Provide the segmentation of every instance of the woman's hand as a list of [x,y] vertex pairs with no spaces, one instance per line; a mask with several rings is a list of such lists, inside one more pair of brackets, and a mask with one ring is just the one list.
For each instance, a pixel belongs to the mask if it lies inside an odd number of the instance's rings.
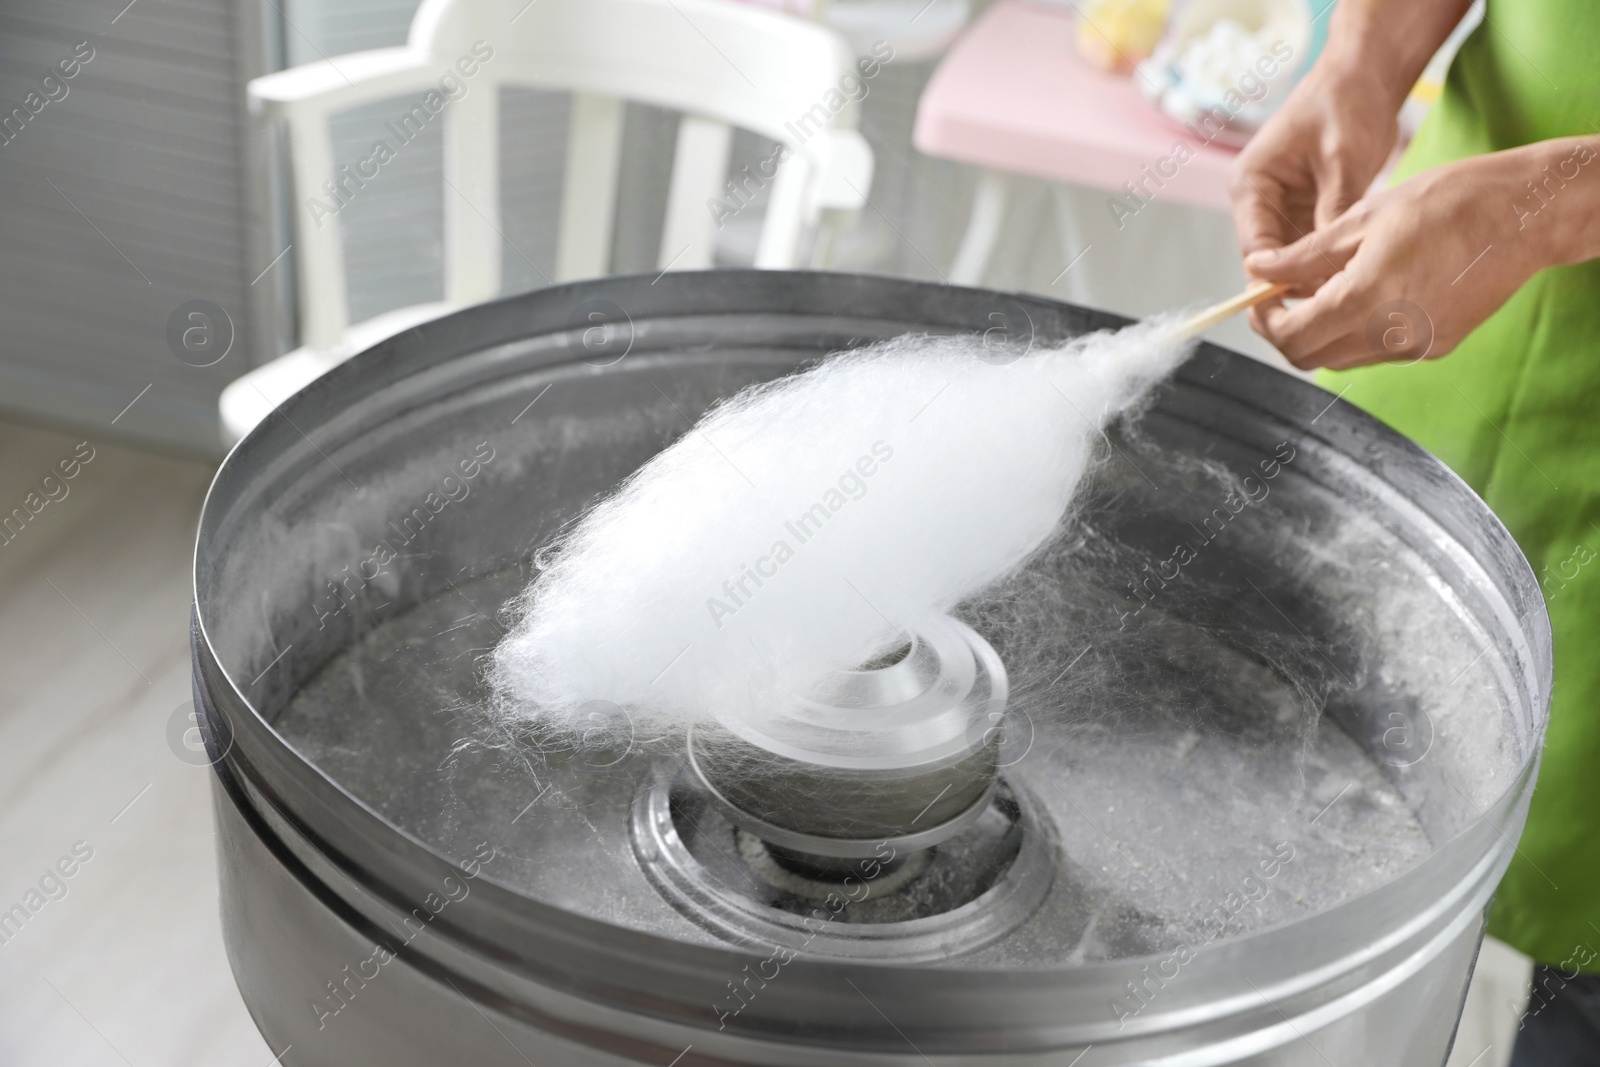
[[1425,65],[1467,10],[1470,0],[1342,0],[1332,15],[1327,46],[1281,108],[1241,153],[1232,170],[1230,186],[1236,226],[1242,253],[1285,246],[1332,222],[1362,197],[1390,155],[1397,139],[1397,113]]
[[1399,100],[1379,79],[1349,71],[1337,63],[1319,63],[1295,88],[1282,108],[1248,144],[1232,166],[1230,188],[1235,226],[1242,254],[1282,247],[1332,223],[1362,197],[1389,156],[1396,141]]
[[1600,150],[1579,139],[1560,139],[1478,157],[1432,170],[1358,201],[1353,207],[1284,248],[1266,247],[1245,257],[1246,272],[1265,280],[1294,283],[1291,295],[1310,295],[1292,308],[1273,300],[1251,310],[1251,325],[1300,368],[1346,368],[1388,360],[1417,360],[1445,355],[1541,268],[1594,256],[1595,205],[1600,202]]

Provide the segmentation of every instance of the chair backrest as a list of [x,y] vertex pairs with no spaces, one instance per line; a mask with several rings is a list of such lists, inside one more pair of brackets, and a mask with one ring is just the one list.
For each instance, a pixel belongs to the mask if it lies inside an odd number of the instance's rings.
[[[494,297],[500,289],[498,86],[516,86],[573,92],[555,281],[601,275],[608,266],[621,148],[624,101],[638,101],[681,113],[658,267],[686,270],[710,265],[718,220],[707,204],[729,197],[726,172],[733,128],[746,128],[786,146],[787,158],[754,180],[771,186],[756,266],[794,266],[804,232],[822,207],[840,203],[838,182],[861,187],[841,200],[859,205],[870,177],[871,157],[855,130],[854,56],[839,34],[813,23],[725,0],[424,0],[413,21],[407,46],[343,56],[257,79],[251,84],[251,102],[287,119],[292,170],[299,200],[342,180],[334,169],[328,119],[339,111],[388,96],[417,93],[425,111],[442,114],[443,133],[445,301],[459,306]],[[297,212],[297,248],[304,343],[315,348],[335,345],[349,323],[337,216],[311,222]]]

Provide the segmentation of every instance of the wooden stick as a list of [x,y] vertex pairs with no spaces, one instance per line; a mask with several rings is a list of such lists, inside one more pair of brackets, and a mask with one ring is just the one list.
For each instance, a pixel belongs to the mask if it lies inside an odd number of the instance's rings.
[[1256,281],[1243,292],[1204,311],[1176,327],[1175,331],[1178,336],[1185,339],[1194,337],[1234,315],[1268,299],[1281,295],[1291,288],[1291,283],[1274,283],[1263,281]]

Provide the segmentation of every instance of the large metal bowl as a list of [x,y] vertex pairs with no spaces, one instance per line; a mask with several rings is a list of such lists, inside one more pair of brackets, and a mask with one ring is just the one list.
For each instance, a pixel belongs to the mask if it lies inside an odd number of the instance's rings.
[[[1334,839],[1351,797],[1298,764],[1284,775],[1304,813],[1259,815],[1307,836],[1285,888],[1202,941],[1130,904],[1118,928],[1095,940],[1063,898],[1076,883],[1108,898],[1216,894],[1232,883],[1202,872],[1257,846],[1221,834],[1192,851],[1151,852],[1186,820],[1141,813],[1147,835],[1093,799],[1142,767],[1095,757],[1091,730],[1059,782],[1013,736],[1002,763],[1026,840],[1009,875],[962,908],[903,924],[844,926],[783,958],[783,927],[701,885],[676,830],[659,751],[527,759],[526,742],[471,709],[472,655],[498,636],[497,608],[545,540],[723,396],[841,348],[905,332],[989,331],[1015,353],[1122,320],[1036,298],[870,277],[714,271],[564,285],[470,309],[411,330],[336,368],[289,401],[233,450],[209,491],[195,555],[195,696],[214,765],[225,943],[246,1004],[285,1064],[680,1064],[1421,1065],[1446,1059],[1491,896],[1524,821],[1549,699],[1550,633],[1533,573],[1489,509],[1439,462],[1371,418],[1302,381],[1207,344],[1160,390],[1136,428],[1115,434],[1074,521],[1096,559],[1164,559],[1185,518],[1203,525],[1214,491],[1287,446],[1269,503],[1236,514],[1232,531],[1184,571],[1186,585],[1134,624],[1149,642],[1153,617],[1232,637],[1239,686],[1265,646],[1290,650],[1311,684],[1309,735],[1281,750],[1290,764],[1332,737],[1363,759],[1363,793],[1397,799],[1422,846],[1412,861],[1363,873],[1346,893],[1323,891],[1344,865]],[[327,672],[375,634],[412,634],[357,671]],[[1100,626],[1102,678],[1115,680],[1127,619]],[[1131,615],[1162,587],[1138,571],[1118,595]],[[1003,596],[973,615],[977,627],[1007,610]],[[1244,780],[1201,788],[1256,796]],[[1268,760],[1278,734],[1239,758]],[[1215,816],[1193,804],[1196,834]]]

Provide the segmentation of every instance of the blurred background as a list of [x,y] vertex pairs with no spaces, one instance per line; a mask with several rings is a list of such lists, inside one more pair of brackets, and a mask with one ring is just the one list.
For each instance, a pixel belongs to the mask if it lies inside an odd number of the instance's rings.
[[[0,14],[0,99],[11,115],[0,161],[6,209],[0,218],[6,341],[0,355],[0,408],[206,455],[220,450],[217,399],[227,382],[299,345],[295,206],[323,190],[294,190],[281,123],[250,112],[245,85],[268,72],[405,43],[416,0],[136,0],[130,5],[59,0],[9,3]],[[1203,146],[1149,96],[1149,79],[1126,71],[1103,74],[1079,54],[1075,9],[1064,4],[970,0],[821,0],[775,5],[834,28],[863,56],[889,57],[846,105],[873,155],[867,202],[840,221],[825,255],[806,247],[800,263],[1025,289],[1137,314],[1230,295],[1241,281],[1218,174],[1232,148],[1220,141]],[[430,123],[402,148],[386,127],[421,94],[412,91],[340,111],[329,120],[333,161],[354,165],[385,137],[397,154],[339,213],[350,322],[443,298],[443,123]],[[554,279],[571,92],[509,87],[499,92],[502,292],[521,292]],[[646,103],[626,104],[607,270],[656,270],[679,116]],[[207,301],[228,316],[232,347],[210,367],[197,355],[173,356],[168,318],[190,301]],[[1119,219],[1106,202],[1134,181],[1184,139],[1201,153],[1166,190],[1145,181],[1154,202]],[[759,190],[754,205],[717,230],[714,263],[750,265],[766,204]],[[730,177],[772,155],[771,139],[738,130],[725,166]],[[83,41],[94,54],[52,101],[38,84]],[[992,251],[957,262],[976,207],[990,209]],[[1235,347],[1266,354],[1240,323],[1222,336]],[[1309,58],[1310,30],[1283,68],[1288,77]],[[1247,13],[1305,5],[1244,3]],[[709,47],[689,64],[725,62]],[[1114,11],[1099,17],[1121,41]],[[1006,188],[974,205],[978,190]],[[1288,92],[1282,76],[1267,98]],[[1121,123],[1135,109],[1140,128]]]
[[[498,85],[506,42],[537,26],[588,17],[580,0],[503,0],[419,6],[416,0],[7,0],[0,9],[0,561],[0,1064],[269,1064],[283,1054],[260,1041],[235,991],[219,941],[206,764],[194,754],[186,640],[193,525],[215,462],[277,399],[381,338],[468,303],[603,273],[778,266],[869,272],[1025,291],[1136,316],[1226,298],[1244,285],[1227,209],[1227,165],[1317,55],[1333,3],[1269,0],[769,0],[741,45],[702,31],[701,11],[738,0],[661,0],[684,15],[683,36],[637,77],[641,99],[603,104],[555,56],[539,84]],[[1452,1063],[1503,1063],[1524,995],[1526,963],[1491,945]],[[430,10],[466,8],[472,32],[424,51]],[[1402,118],[1408,132],[1437,93],[1454,41],[1419,82]],[[1236,319],[1212,339],[1270,362],[1280,358]],[[80,860],[59,896],[31,897],[42,873],[73,854]],[[823,91],[769,92],[782,78]]]

